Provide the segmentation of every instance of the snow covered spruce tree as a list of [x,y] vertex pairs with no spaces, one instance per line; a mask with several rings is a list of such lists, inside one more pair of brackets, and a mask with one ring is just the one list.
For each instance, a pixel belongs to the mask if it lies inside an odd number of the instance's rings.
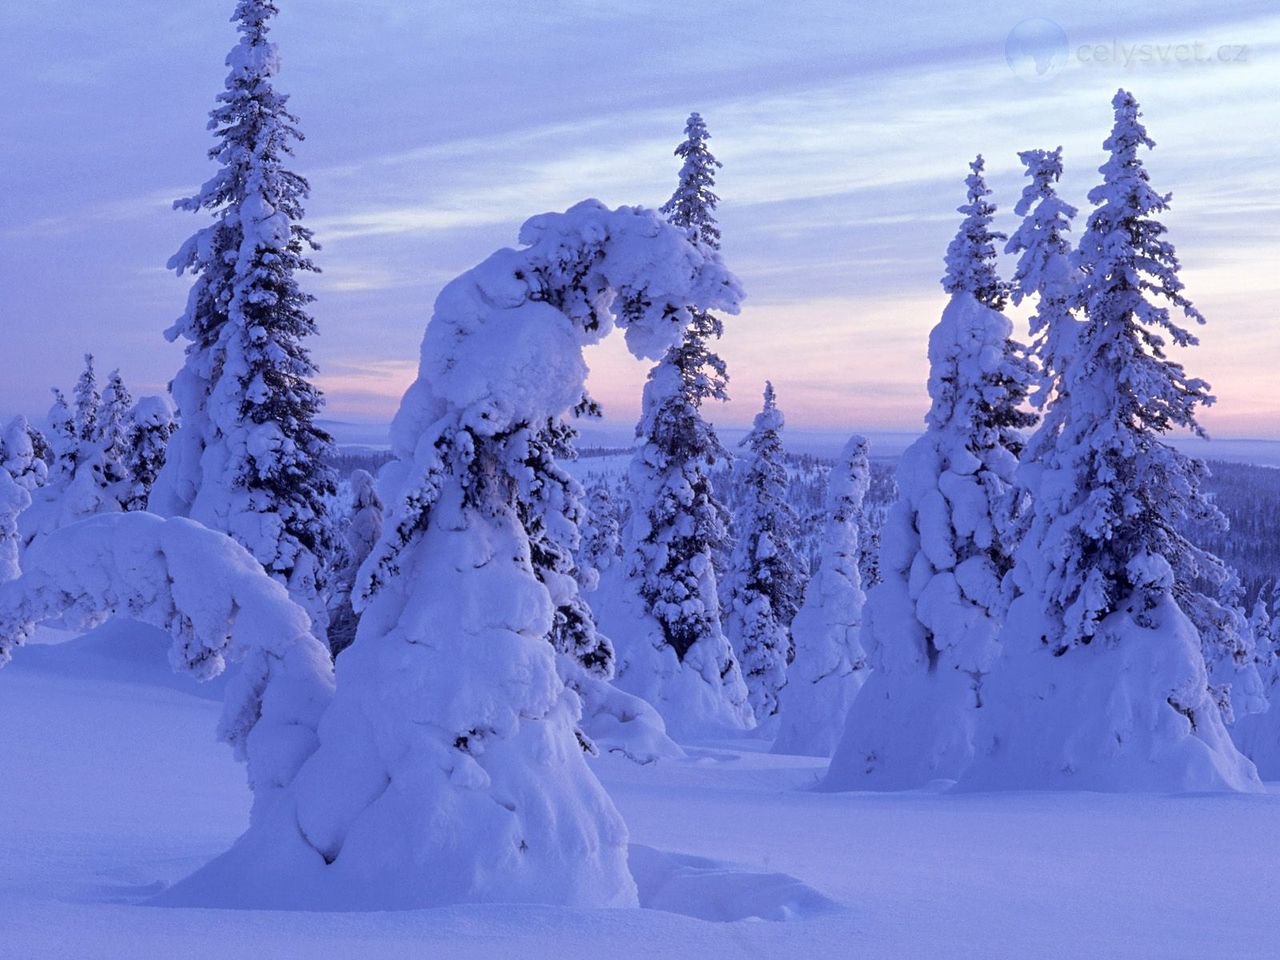
[[[632,491],[631,515],[623,536],[627,560],[592,598],[603,629],[618,644],[618,685],[655,705],[677,737],[752,726],[752,719],[741,671],[722,627],[713,554],[727,542],[728,515],[714,494],[709,467],[725,453],[712,427],[699,411],[705,401],[726,399],[726,366],[708,344],[722,334],[722,320],[709,310],[695,307],[683,339],[671,347],[648,375],[637,432],[638,447],[628,473]],[[689,117],[685,139],[675,151],[684,160],[675,194],[661,209],[671,224],[687,232],[691,242],[718,250],[720,237],[714,214],[719,199],[713,191],[717,161],[707,147],[708,132],[702,119],[696,112]]]
[[11,478],[30,493],[47,483],[49,465],[44,458],[48,453],[43,435],[29,424],[25,417],[18,415],[11,420],[0,435],[0,468],[8,472]]
[[78,379],[73,395],[74,399],[73,415],[76,435],[81,442],[94,442],[99,438],[98,415],[102,397],[97,386],[97,379],[94,367],[94,358],[92,354],[84,354],[85,368]]
[[166,458],[169,440],[176,428],[176,418],[172,402],[167,396],[147,396],[141,398],[133,407],[126,436],[125,461],[129,485],[128,492],[121,504],[126,511],[146,510],[150,494]]
[[328,638],[330,648],[334,658],[352,643],[358,628],[359,616],[352,603],[352,592],[360,567],[373,550],[382,535],[384,520],[384,505],[376,490],[374,477],[364,469],[353,470],[348,482],[351,496],[351,513],[343,529],[346,548],[343,564],[332,577]]
[[46,483],[31,491],[31,505],[22,515],[20,522],[21,539],[24,547],[55,530],[95,514],[119,512],[127,493],[127,467],[120,455],[119,437],[127,422],[129,395],[118,375],[114,373],[105,396],[99,392],[92,355],[85,355],[85,367],[75,387],[73,406],[69,407],[61,390],[53,389],[55,401],[49,417],[55,461]]
[[1035,422],[1022,408],[1032,371],[1021,346],[1011,339],[1012,324],[999,310],[1005,303],[1007,287],[997,274],[995,241],[1003,237],[989,228],[995,207],[988,203],[980,156],[971,166],[963,223],[948,249],[943,287],[952,296],[929,340],[931,405],[925,434],[906,450],[896,470],[899,498],[888,513],[881,535],[881,582],[869,592],[862,637],[873,670],[854,703],[825,780],[827,789],[904,789],[959,776],[972,755],[974,727],[986,700],[985,684],[999,656],[998,634],[1006,605],[1001,584],[1011,565],[1014,475],[1023,441],[1019,431]]
[[31,499],[29,491],[13,477],[5,466],[0,463],[0,583],[16,578],[19,573],[19,558],[21,542],[18,525],[18,517],[30,505]]
[[744,501],[734,523],[736,542],[732,553],[726,593],[730,605],[725,630],[739,659],[756,722],[762,724],[778,712],[778,696],[787,681],[787,668],[794,654],[790,627],[801,602],[808,566],[794,551],[798,520],[787,498],[788,479],[781,436],[785,422],[771,382],[765,382],[762,411],[754,418],[753,428],[741,444],[751,452],[742,479]]
[[600,575],[617,564],[622,556],[621,527],[617,506],[609,489],[601,482],[596,482],[586,491],[585,516],[581,526],[580,547],[577,557],[578,576],[580,585],[584,590],[591,591],[598,586]]
[[109,377],[107,384],[103,390],[97,416],[97,429],[95,438],[102,452],[105,468],[110,476],[118,483],[128,480],[128,442],[134,405],[133,399],[118,370],[113,370]]
[[[1079,276],[1073,265],[1071,242],[1068,236],[1078,209],[1059,198],[1055,189],[1063,170],[1060,146],[1052,151],[1030,150],[1018,153],[1029,179],[1014,210],[1023,220],[1006,245],[1006,252],[1019,255],[1010,291],[1014,305],[1033,298],[1035,306],[1030,319],[1031,351],[1037,366],[1029,396],[1030,403],[1045,415],[1026,445],[1019,471],[1019,486],[1033,487],[1040,455],[1051,448],[1061,428],[1060,416],[1067,404],[1050,405],[1049,400],[1065,391],[1064,372],[1071,359],[1081,323],[1075,315]],[[1026,522],[1026,512],[1018,516]]]
[[562,418],[549,418],[543,425],[519,430],[508,439],[512,461],[523,466],[516,474],[518,516],[529,537],[531,562],[535,576],[547,589],[554,607],[548,639],[554,651],[561,681],[581,699],[581,712],[576,735],[586,751],[595,755],[602,748],[645,763],[663,756],[682,756],[682,751],[667,737],[664,722],[651,705],[614,687],[615,657],[612,643],[598,628],[594,614],[581,593],[581,574],[576,562],[585,515],[583,488],[561,463],[576,458],[574,427]]
[[772,752],[830,757],[843,730],[850,707],[866,679],[869,665],[860,638],[864,597],[859,566],[861,551],[859,521],[870,482],[867,439],[856,435],[849,440],[831,470],[828,482],[826,517],[820,548],[820,564],[805,588],[803,604],[790,625],[795,654],[780,699],[780,727]]
[[311,615],[317,635],[323,639],[327,614],[321,597],[338,542],[324,500],[336,487],[327,459],[331,440],[315,423],[322,397],[309,380],[316,373],[304,342],[316,329],[307,307],[312,297],[300,291],[295,274],[316,269],[306,254],[315,247],[309,230],[300,224],[308,182],[285,166],[294,141],[303,138],[283,96],[272,87],[279,63],[276,45],[268,40],[270,21],[278,11],[272,0],[239,0],[233,18],[241,37],[226,59],[230,71],[209,123],[217,141],[210,154],[220,168],[195,196],[176,202],[177,209],[212,212],[214,222],[191,237],[168,263],[171,269],[196,276],[185,313],[165,335],[189,340],[184,366],[171,385],[181,422],[151,496],[150,509],[165,516],[188,516],[238,539]]
[[443,288],[424,338],[418,379],[407,391],[391,432],[396,459],[381,475],[390,510],[381,540],[361,570],[357,593],[361,616],[356,642],[338,658],[336,696],[319,725],[320,745],[270,808],[257,810],[248,831],[228,853],[164,895],[166,903],[391,909],[470,901],[525,901],[593,906],[635,904],[637,892],[627,867],[626,827],[588,765],[574,732],[580,701],[562,682],[551,642],[556,602],[534,569],[530,536],[520,517],[521,479],[528,477],[526,436],[581,401],[586,371],[582,349],[622,325],[633,354],[661,357],[690,322],[690,307],[736,310],[741,291],[714,251],[641,208],[608,209],[589,200],[564,213],[535,216],[522,229],[523,249],[503,249]]
[[974,761],[961,783],[976,788],[1057,788],[1107,790],[1186,790],[1253,789],[1259,786],[1254,768],[1233,746],[1209,691],[1199,635],[1179,604],[1179,587],[1218,563],[1179,532],[1188,518],[1204,518],[1213,511],[1201,488],[1206,469],[1159,438],[1174,427],[1198,431],[1196,408],[1211,401],[1207,384],[1190,376],[1167,353],[1169,342],[1187,348],[1198,341],[1174,319],[1173,310],[1200,324],[1204,319],[1184,294],[1177,257],[1157,216],[1168,208],[1169,198],[1152,190],[1138,150],[1154,145],[1140,122],[1137,101],[1122,89],[1114,98],[1115,117],[1101,184],[1089,193],[1092,211],[1077,252],[1084,322],[1065,368],[1052,415],[1061,425],[1040,460],[1033,492],[1034,511],[1011,578],[1019,591],[1001,635],[1004,661],[988,683]]

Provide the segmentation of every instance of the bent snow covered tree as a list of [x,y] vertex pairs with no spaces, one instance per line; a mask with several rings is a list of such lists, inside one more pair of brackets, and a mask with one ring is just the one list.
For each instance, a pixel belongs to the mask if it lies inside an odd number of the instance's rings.
[[220,674],[230,660],[239,666],[227,688],[218,734],[247,765],[256,818],[271,804],[317,745],[317,724],[332,695],[333,679],[327,649],[310,634],[308,616],[242,547],[228,537],[184,518],[164,519],[148,513],[131,512],[98,515],[52,531],[22,554],[22,575],[0,584],[0,665],[5,664],[38,624],[55,620],[78,629],[88,629],[116,615],[127,616],[169,632],[173,639],[169,657],[174,669],[204,680]]
[[320,726],[320,742],[279,803],[259,812],[234,848],[165,895],[167,903],[361,909],[409,908],[464,901],[519,901],[582,905],[633,905],[637,894],[627,866],[626,826],[587,764],[573,730],[580,703],[558,675],[552,643],[553,599],[536,574],[518,506],[522,446],[512,438],[571,409],[582,399],[587,370],[581,350],[620,326],[635,355],[654,359],[679,340],[694,308],[735,311],[741,291],[714,251],[649,211],[585,201],[564,213],[535,216],[522,229],[523,250],[502,249],[443,288],[424,338],[418,379],[407,391],[391,432],[397,460],[389,469],[389,514],[382,538],[359,574],[356,603],[363,607],[356,640],[337,662],[338,690]]

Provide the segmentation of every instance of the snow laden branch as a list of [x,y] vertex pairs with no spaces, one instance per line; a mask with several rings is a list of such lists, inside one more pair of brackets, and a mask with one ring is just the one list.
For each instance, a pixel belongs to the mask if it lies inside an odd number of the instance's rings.
[[307,755],[315,749],[317,722],[332,694],[333,680],[326,649],[310,635],[307,616],[245,550],[229,538],[185,519],[163,519],[145,512],[98,515],[49,533],[23,554],[21,576],[0,584],[0,664],[6,663],[39,624],[55,620],[77,629],[88,629],[116,615],[127,616],[168,631],[172,638],[170,659],[174,669],[204,681],[220,674],[229,661],[239,664],[228,686],[218,734],[248,766],[250,784],[256,795],[288,784]]
[[557,598],[539,578],[521,508],[530,434],[584,402],[584,348],[621,326],[633,354],[654,359],[680,340],[694,308],[735,311],[742,292],[710,247],[649,211],[585,201],[564,213],[535,216],[521,230],[522,250],[503,249],[444,287],[424,336],[418,380],[407,391],[391,431],[396,460],[383,476],[389,513],[382,537],[360,572],[355,599],[362,611],[355,641],[337,661],[338,690],[320,725],[320,743],[283,798],[226,854],[167,894],[166,902],[269,907],[387,909],[476,901],[540,902],[587,906],[634,905],[637,891],[627,866],[626,826],[586,761],[575,731],[581,702],[556,670],[555,611],[567,608],[573,578],[557,578]]

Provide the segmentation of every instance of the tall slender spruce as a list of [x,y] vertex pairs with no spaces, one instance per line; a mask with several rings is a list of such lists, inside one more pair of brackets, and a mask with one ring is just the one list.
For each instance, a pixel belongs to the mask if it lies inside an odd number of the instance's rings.
[[232,15],[241,39],[226,58],[230,71],[209,123],[217,142],[209,152],[220,168],[195,196],[175,202],[178,209],[211,212],[214,223],[198,231],[168,263],[174,271],[195,276],[186,311],[166,336],[188,340],[185,364],[171,386],[182,421],[152,496],[152,509],[164,514],[190,516],[239,540],[306,607],[318,635],[323,636],[327,614],[320,598],[338,543],[324,503],[335,487],[332,471],[325,465],[332,441],[315,423],[322,397],[311,381],[316,371],[304,342],[317,328],[307,308],[313,298],[299,289],[296,274],[317,269],[307,255],[315,246],[311,232],[301,223],[308,182],[286,166],[301,132],[273,80],[279,68],[277,48],[267,37],[277,6],[270,0],[239,0]]
[[[720,713],[738,727],[751,723],[740,671],[722,628],[713,555],[728,539],[728,513],[715,496],[709,468],[726,454],[715,432],[699,411],[707,400],[726,400],[727,376],[724,361],[710,348],[709,341],[723,335],[722,321],[710,310],[695,308],[683,340],[671,348],[651,372],[644,390],[643,412],[637,428],[639,447],[629,471],[635,497],[627,537],[630,565],[646,607],[659,624],[664,642],[683,665],[692,655],[698,671],[716,688],[708,701],[721,704]],[[721,165],[706,146],[709,135],[700,114],[690,114],[684,140],[674,153],[683,159],[677,189],[661,210],[672,225],[689,230],[691,243],[714,250],[720,247],[720,232],[716,224],[715,172]]]
[[759,724],[778,713],[779,695],[787,681],[787,669],[795,654],[790,628],[801,601],[808,566],[795,552],[798,520],[786,496],[788,480],[781,437],[784,422],[771,382],[765,382],[763,406],[743,444],[750,452],[742,483],[744,501],[734,523],[737,541],[732,555],[728,586],[729,614],[726,619],[727,632],[742,667],[755,717]]

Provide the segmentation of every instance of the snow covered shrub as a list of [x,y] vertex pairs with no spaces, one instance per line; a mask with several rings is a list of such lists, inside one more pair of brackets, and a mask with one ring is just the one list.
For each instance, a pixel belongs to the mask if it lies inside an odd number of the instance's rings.
[[1255,638],[1247,615],[1241,604],[1243,591],[1238,574],[1224,565],[1222,569],[1209,571],[1216,577],[1209,578],[1211,592],[1196,584],[1175,584],[1175,597],[1200,636],[1211,698],[1219,705],[1224,721],[1229,727],[1246,716],[1267,710],[1268,704],[1264,684],[1255,659]]
[[751,453],[743,474],[744,501],[734,521],[736,540],[726,585],[729,607],[725,630],[740,662],[756,722],[763,723],[778,712],[778,694],[787,682],[787,668],[794,654],[790,628],[801,601],[807,568],[792,546],[797,538],[797,517],[787,498],[788,475],[783,460],[781,433],[785,422],[771,383],[765,382],[762,411],[756,415],[752,429],[742,443]]
[[167,516],[187,516],[229,534],[248,549],[271,575],[283,582],[312,618],[317,637],[324,638],[327,614],[322,596],[338,542],[324,503],[335,487],[334,473],[326,464],[332,441],[314,422],[323,400],[309,379],[316,373],[304,341],[316,329],[307,307],[313,298],[299,289],[296,273],[316,270],[307,254],[315,247],[310,230],[301,225],[308,181],[285,167],[294,141],[302,138],[285,96],[273,89],[280,58],[267,33],[278,8],[271,0],[239,0],[233,18],[241,37],[226,59],[230,70],[209,123],[217,142],[210,154],[220,167],[196,195],[174,204],[191,212],[210,211],[215,222],[195,233],[169,262],[170,269],[195,276],[185,313],[165,335],[188,340],[185,362],[171,385],[181,422],[150,498],[149,510]]
[[382,489],[392,490],[383,536],[361,570],[356,593],[361,615],[356,642],[337,659],[338,691],[320,726],[320,744],[272,810],[256,815],[247,833],[230,851],[165,896],[166,902],[389,909],[468,901],[526,901],[595,906],[635,904],[623,822],[589,767],[574,732],[581,701],[561,680],[550,636],[557,604],[534,568],[530,535],[519,515],[527,436],[581,402],[586,369],[581,350],[621,325],[636,356],[658,357],[683,335],[691,306],[735,310],[741,291],[716,254],[648,211],[586,201],[565,212],[534,217],[521,230],[522,249],[502,249],[443,288],[424,338],[418,379],[407,391],[391,431],[397,461],[385,468]]
[[1002,634],[1004,661],[986,686],[975,760],[962,782],[971,787],[1130,790],[1254,789],[1259,784],[1252,765],[1230,744],[1219,707],[1209,695],[1200,635],[1179,605],[1181,587],[1221,563],[1188,541],[1179,531],[1188,517],[1206,516],[1213,509],[1201,490],[1206,468],[1159,439],[1174,427],[1198,431],[1196,409],[1211,400],[1206,383],[1191,377],[1165,353],[1169,341],[1186,348],[1198,341],[1170,315],[1173,307],[1198,324],[1204,319],[1183,293],[1174,249],[1156,215],[1167,209],[1170,197],[1152,191],[1137,149],[1154,145],[1139,122],[1138,103],[1123,89],[1114,97],[1115,125],[1104,146],[1111,154],[1100,169],[1104,181],[1088,195],[1094,206],[1075,258],[1082,284],[1076,302],[1085,317],[1061,366],[1061,382],[1045,423],[1054,433],[1036,446],[1040,456],[1027,477],[1034,507],[1011,578],[1018,591]]
[[868,663],[860,638],[864,600],[859,564],[861,554],[859,521],[870,482],[867,439],[854,435],[844,447],[829,475],[826,521],[821,541],[820,564],[806,586],[802,605],[791,626],[795,654],[780,699],[780,727],[772,752],[829,757],[844,729],[848,711],[867,676]]
[[[631,515],[624,534],[625,560],[592,599],[602,625],[618,646],[618,685],[656,705],[676,735],[687,736],[713,729],[743,729],[753,723],[739,666],[723,632],[713,556],[727,545],[728,515],[716,496],[709,467],[725,453],[711,425],[701,415],[700,408],[707,399],[725,400],[727,380],[725,362],[710,349],[708,340],[722,336],[722,320],[709,310],[694,305],[683,339],[671,345],[650,373],[644,391],[642,416],[637,426],[638,447],[630,467]],[[685,140],[675,151],[684,161],[676,191],[661,211],[695,243],[716,250],[720,236],[715,217],[714,171],[720,165],[705,146],[708,135],[701,116],[690,115]]]
[[835,752],[824,785],[829,789],[902,789],[960,776],[972,753],[973,729],[985,698],[984,685],[999,656],[997,637],[1005,608],[1000,583],[1011,565],[1013,481],[1022,440],[1018,431],[1034,419],[1020,409],[1031,373],[1021,347],[1011,340],[1012,323],[993,306],[1003,305],[1006,287],[995,272],[995,234],[988,230],[992,212],[979,158],[972,166],[962,226],[948,250],[944,287],[952,296],[929,340],[931,405],[925,434],[904,453],[897,470],[898,500],[891,508],[881,534],[880,583],[869,592],[862,637],[873,670],[849,712],[846,730]]

